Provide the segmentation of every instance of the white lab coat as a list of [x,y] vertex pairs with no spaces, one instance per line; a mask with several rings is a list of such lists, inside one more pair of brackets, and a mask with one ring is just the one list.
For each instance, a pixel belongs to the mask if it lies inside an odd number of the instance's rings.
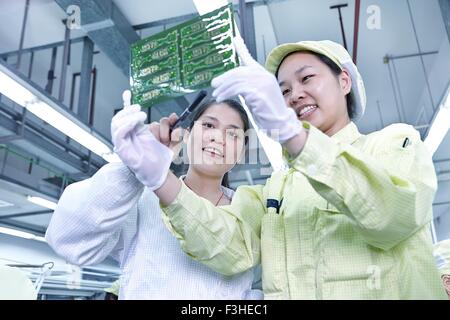
[[[94,176],[86,180],[69,185],[64,192],[53,215],[46,233],[46,241],[56,252],[73,264],[82,266],[95,264],[103,261],[109,254],[119,262],[122,272],[119,299],[262,299],[262,290],[251,290],[254,279],[260,281],[260,268],[255,273],[251,270],[229,277],[217,273],[186,255],[179,246],[178,242],[166,228],[162,219],[159,204],[159,200],[151,190],[144,188],[127,167],[120,163],[110,163],[101,168]],[[232,190],[225,189],[226,195],[232,197]]]

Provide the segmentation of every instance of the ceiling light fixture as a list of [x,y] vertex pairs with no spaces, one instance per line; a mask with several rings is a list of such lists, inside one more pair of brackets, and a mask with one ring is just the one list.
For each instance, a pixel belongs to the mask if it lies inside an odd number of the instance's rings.
[[3,200],[0,200],[0,208],[6,207],[10,207],[15,205],[13,204]]
[[40,197],[32,196],[27,196],[27,199],[28,201],[43,207],[45,207],[49,209],[54,210],[56,209],[56,203]]
[[4,62],[0,60],[0,92],[14,102],[23,107],[41,119],[86,148],[109,162],[119,159],[113,152],[110,144],[103,139],[96,135],[94,131],[82,123],[74,116],[61,108],[58,103],[30,83],[24,78],[14,71]]
[[40,236],[37,236],[33,234],[26,232],[21,231],[14,229],[4,227],[0,227],[0,233],[6,234],[26,239],[35,240],[45,242],[45,238]]

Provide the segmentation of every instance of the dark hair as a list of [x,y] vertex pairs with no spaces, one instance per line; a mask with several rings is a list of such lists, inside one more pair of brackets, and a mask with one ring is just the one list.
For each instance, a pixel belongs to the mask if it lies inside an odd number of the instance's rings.
[[[191,130],[196,122],[206,110],[215,105],[222,103],[227,105],[238,113],[244,125],[243,129],[245,133],[250,127],[248,116],[246,112],[242,106],[238,101],[232,99],[228,99],[218,102],[213,99],[211,99],[198,106],[192,117],[191,121],[188,126],[188,129]],[[230,188],[229,184],[228,171],[224,176],[221,185],[227,188]],[[246,145],[248,141],[248,136],[245,136],[244,144]]]
[[[310,51],[305,51],[315,56],[325,64],[332,71],[335,76],[339,76],[342,72],[342,70],[336,63],[326,56],[322,54]],[[355,112],[354,107],[355,109],[354,98],[352,92],[349,92],[346,96],[347,111],[350,119],[353,118]],[[279,68],[284,60],[285,59],[290,55],[297,52],[298,51],[295,51],[285,56],[280,63],[276,72],[275,75],[278,76],[278,72]]]

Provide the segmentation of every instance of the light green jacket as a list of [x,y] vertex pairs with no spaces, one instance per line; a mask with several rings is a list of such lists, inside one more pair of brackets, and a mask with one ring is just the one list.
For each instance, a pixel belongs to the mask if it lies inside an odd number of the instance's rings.
[[[437,185],[431,154],[424,146],[417,131],[408,125],[395,124],[368,135],[361,135],[352,122],[331,138],[304,122],[309,134],[305,147],[299,156],[290,161],[290,170],[285,173],[274,173],[264,186],[243,186],[238,188],[230,205],[218,207],[193,193],[184,185],[174,202],[163,210],[163,217],[168,227],[179,240],[183,250],[193,257],[217,271],[226,275],[239,273],[261,262],[263,271],[263,288],[266,299],[442,299],[446,297],[432,253],[430,222],[432,218],[432,203]],[[267,198],[283,198],[279,214],[274,208],[266,209]]]

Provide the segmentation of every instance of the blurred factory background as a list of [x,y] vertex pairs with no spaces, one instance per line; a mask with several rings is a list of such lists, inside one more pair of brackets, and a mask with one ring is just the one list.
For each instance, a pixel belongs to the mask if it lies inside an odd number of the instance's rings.
[[[111,158],[110,121],[122,104],[121,92],[129,87],[129,45],[137,40],[162,31],[198,15],[193,2],[189,0],[83,0],[0,0],[0,93],[15,89],[18,97],[15,102],[2,95],[0,99],[0,264],[17,265],[35,281],[44,279],[38,297],[42,299],[81,299],[99,296],[119,275],[119,268],[113,260],[107,260],[100,265],[81,269],[68,264],[51,250],[42,238],[52,215],[52,209],[66,186],[91,176]],[[368,102],[365,116],[357,123],[362,133],[368,133],[393,123],[404,122],[414,126],[426,140],[450,91],[450,2],[446,0],[247,0],[234,0],[234,6],[238,25],[252,55],[262,64],[271,49],[279,43],[328,39],[344,44],[352,55],[365,81]],[[445,132],[429,140],[439,183],[434,205],[434,232],[437,240],[450,238],[450,136]],[[230,175],[231,186],[263,183],[273,170],[262,145],[253,145],[251,150],[259,155],[257,163],[238,165]],[[194,94],[160,103],[148,110],[148,121],[155,121],[174,112],[180,114],[194,98]],[[6,76],[41,98],[50,109],[26,110],[19,101],[26,98],[19,89],[7,87]],[[69,28],[78,9],[81,16],[81,28]],[[60,120],[53,116],[51,110],[57,110],[66,117]],[[182,164],[173,167],[178,175],[186,169]],[[82,130],[79,135],[68,136],[70,130]],[[443,124],[450,127],[450,116],[448,112]]]

